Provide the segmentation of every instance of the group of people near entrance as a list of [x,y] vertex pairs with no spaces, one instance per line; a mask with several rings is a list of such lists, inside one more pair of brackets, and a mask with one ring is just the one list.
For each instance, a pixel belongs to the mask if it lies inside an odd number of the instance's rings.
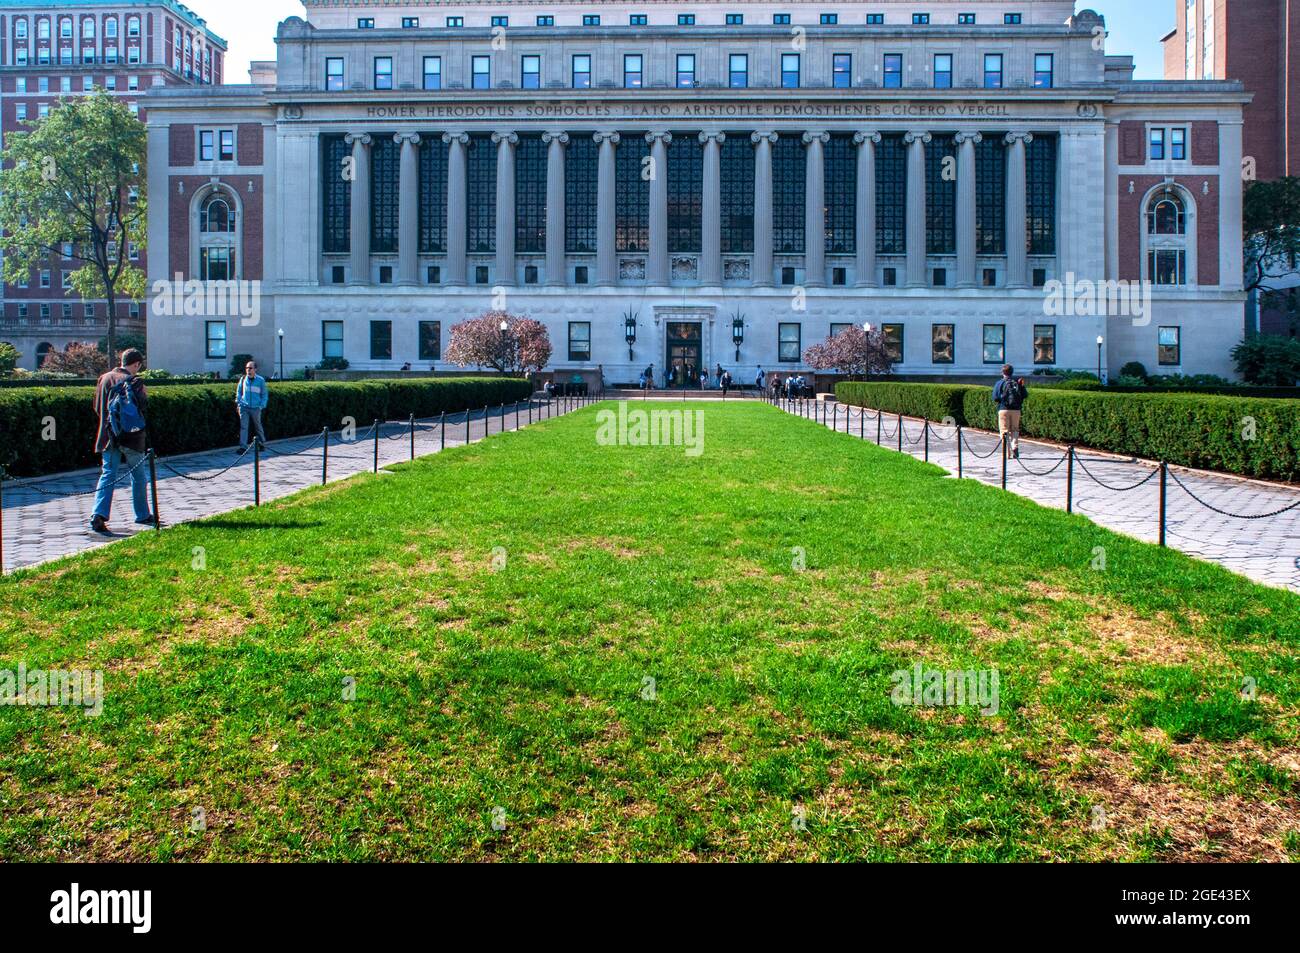
[[[149,444],[147,420],[148,391],[139,373],[144,367],[144,354],[132,347],[122,352],[120,365],[102,375],[97,382],[93,400],[98,423],[94,449],[101,459],[101,471],[95,493],[90,529],[99,535],[114,536],[108,527],[113,493],[123,466],[130,475],[135,522],[143,526],[157,526],[157,515],[149,510],[149,473],[145,465]],[[234,400],[239,420],[239,452],[247,451],[250,432],[260,448],[266,441],[261,418],[269,399],[267,383],[257,372],[257,364],[250,359],[235,386]],[[1007,441],[1012,456],[1018,458],[1021,411],[1028,392],[1023,378],[1015,378],[1012,365],[1003,365],[1001,379],[993,386],[992,399],[998,410],[999,433]],[[766,375],[760,365],[754,382],[761,394],[766,384],[771,393],[786,397],[813,396],[813,386],[801,374],[780,378],[779,374]],[[730,373],[718,365],[715,372],[718,387],[725,395],[733,385]],[[642,389],[653,389],[653,364],[639,376]],[[676,373],[686,373],[686,369],[673,368],[667,379],[671,387]],[[708,373],[701,373],[701,390],[708,387]]]
[[[700,391],[711,389],[710,376],[707,370],[700,370],[697,375],[694,365],[688,363],[683,365],[674,365],[665,373],[664,386],[668,388],[686,388],[698,382]],[[735,386],[731,373],[718,364],[714,370],[712,388],[723,390],[724,396]],[[638,385],[641,390],[654,390],[654,369],[652,364],[639,374]],[[760,367],[760,379],[762,374]]]
[[[98,423],[94,449],[101,459],[101,471],[96,489],[90,524],[91,532],[112,537],[108,525],[114,489],[124,466],[130,475],[135,522],[143,526],[157,526],[157,516],[149,508],[149,475],[145,459],[149,446],[147,418],[148,392],[140,373],[144,365],[144,354],[132,347],[122,352],[120,366],[107,372],[98,379],[93,400]],[[241,454],[247,450],[250,432],[260,448],[266,441],[261,418],[270,398],[266,380],[258,375],[256,362],[250,360],[235,387],[234,400],[239,420],[239,445]]]

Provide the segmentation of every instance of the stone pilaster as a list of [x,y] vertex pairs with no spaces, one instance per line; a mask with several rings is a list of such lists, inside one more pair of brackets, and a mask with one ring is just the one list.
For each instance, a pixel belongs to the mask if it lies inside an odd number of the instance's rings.
[[825,214],[824,179],[824,146],[830,137],[828,132],[822,131],[804,132],[802,140],[806,147],[805,208],[805,269],[804,284],[808,287],[823,287],[825,282]]
[[596,132],[593,137],[599,148],[597,196],[597,286],[612,286],[617,284],[616,211],[615,188],[616,166],[615,148],[620,140],[619,132]]
[[464,132],[447,132],[442,135],[443,142],[449,145],[448,162],[447,215],[445,284],[451,286],[464,286],[467,282],[467,147],[470,136]]
[[352,170],[350,220],[350,284],[370,284],[371,185],[370,152],[371,136],[366,133],[353,133],[345,135],[345,143],[352,147]]
[[393,140],[400,145],[399,188],[399,252],[398,283],[404,285],[418,285],[419,202],[420,189],[419,174],[419,134],[411,132],[396,133]]
[[565,147],[570,138],[566,132],[547,132],[542,135],[543,142],[547,144],[546,240],[546,284],[550,286],[565,286],[567,277],[565,239]]
[[666,286],[670,283],[667,241],[667,146],[672,140],[671,132],[646,132],[646,140],[651,146],[651,176],[649,190],[649,249],[647,265],[647,284],[651,286]]
[[1033,140],[1032,133],[1014,132],[1006,134],[1005,141],[1009,148],[1007,164],[1006,202],[1007,288],[1024,288],[1028,286],[1026,162],[1026,145]]
[[977,132],[958,132],[954,138],[958,146],[957,173],[956,241],[957,261],[957,286],[963,288],[976,287],[976,166],[975,145],[982,141],[982,135]]
[[722,143],[725,139],[725,133],[701,131],[699,138],[704,147],[703,166],[702,212],[701,216],[702,228],[701,258],[699,268],[699,279],[703,286],[720,286],[722,282],[721,235],[721,163],[720,156]]
[[932,140],[929,132],[909,132],[903,138],[908,147],[906,206],[906,284],[910,287],[924,287],[928,284],[926,272],[927,249],[926,178],[926,163],[925,146]]
[[513,132],[494,132],[490,138],[497,146],[496,213],[495,245],[496,249],[496,284],[507,287],[513,286],[516,282],[515,251],[516,207],[514,148],[518,141],[518,135]]
[[854,141],[859,147],[857,166],[856,203],[856,228],[855,235],[856,261],[855,266],[856,274],[855,287],[876,288],[876,164],[875,147],[883,137],[877,132],[859,132],[854,134]]
[[772,170],[772,145],[777,141],[778,133],[773,131],[757,132],[751,133],[751,140],[756,146],[754,200],[754,246],[752,284],[758,287],[769,287],[773,285],[773,236],[772,225],[773,203]]

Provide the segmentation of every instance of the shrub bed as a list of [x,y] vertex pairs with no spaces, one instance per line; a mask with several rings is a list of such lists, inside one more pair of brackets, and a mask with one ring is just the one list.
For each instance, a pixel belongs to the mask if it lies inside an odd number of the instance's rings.
[[[1300,478],[1300,401],[1182,393],[1119,394],[1036,388],[1032,386],[1023,410],[1021,429],[1027,435],[1192,467],[1266,478],[1294,481]],[[997,423],[990,388],[976,386],[869,384],[840,384],[836,396],[845,403],[940,420],[949,415],[963,425],[996,431]],[[910,393],[904,398],[897,389],[935,388],[930,398]],[[953,412],[954,391],[960,391],[957,409]]]
[[[317,433],[326,425],[337,429],[345,416],[354,418],[359,429],[369,427],[373,421],[425,417],[525,399],[532,393],[531,383],[523,379],[484,377],[432,380],[313,383],[277,382],[269,384],[270,402],[263,421],[268,440]],[[13,476],[29,476],[94,466],[93,446],[97,423],[91,386],[60,388],[22,388],[0,392],[0,465]],[[213,449],[238,443],[238,419],[234,406],[235,381],[176,387],[149,385],[148,417],[151,442],[160,456]],[[54,439],[43,439],[52,423]]]

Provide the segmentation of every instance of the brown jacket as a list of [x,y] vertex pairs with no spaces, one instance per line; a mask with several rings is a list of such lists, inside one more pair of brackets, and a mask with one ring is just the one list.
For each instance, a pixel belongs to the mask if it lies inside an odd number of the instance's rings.
[[103,374],[97,382],[94,399],[94,403],[98,417],[98,431],[95,446],[95,452],[100,453],[116,445],[141,452],[147,450],[147,433],[143,431],[126,435],[119,441],[114,438],[109,421],[108,407],[110,391],[121,380],[131,378],[133,391],[142,411],[146,410],[147,392],[143,381],[130,375],[125,369],[119,367]]

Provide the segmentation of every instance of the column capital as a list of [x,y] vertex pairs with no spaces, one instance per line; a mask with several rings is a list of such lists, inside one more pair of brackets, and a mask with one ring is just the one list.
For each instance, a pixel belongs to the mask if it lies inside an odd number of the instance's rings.
[[419,133],[411,132],[399,132],[393,135],[393,141],[400,145],[408,142],[412,145],[419,145],[421,141],[421,137]]
[[645,134],[645,142],[653,144],[660,140],[665,145],[671,143],[672,139],[672,133],[667,131],[647,131]]
[[805,131],[802,135],[802,142],[806,145],[810,145],[815,141],[824,144],[828,142],[830,137],[829,132],[823,131]]
[[763,141],[774,143],[779,139],[779,133],[775,131],[753,131],[750,137],[752,143],[757,144]]
[[370,145],[372,140],[369,133],[349,133],[344,136],[345,144],[350,146],[357,143],[366,146]]
[[616,145],[620,142],[621,137],[619,132],[615,131],[598,131],[593,134],[593,140],[598,144],[608,140],[611,144]]
[[491,141],[495,144],[499,144],[504,141],[513,146],[518,143],[518,136],[516,132],[496,131],[491,134]]
[[570,135],[566,132],[549,132],[543,132],[541,138],[544,143],[549,145],[551,142],[556,141],[563,145],[568,143]]
[[1019,141],[1027,145],[1033,141],[1033,134],[1028,132],[1008,132],[1004,138],[1004,144],[1008,145],[1012,145]]
[[469,133],[462,131],[444,132],[441,137],[443,144],[457,143],[461,145],[467,145],[469,141]]
[[698,135],[699,140],[702,144],[706,144],[711,141],[715,141],[720,144],[725,141],[726,137],[725,133],[721,131],[701,131]]
[[908,131],[903,137],[906,144],[910,145],[917,141],[928,144],[932,141],[932,136],[929,132],[919,131]]
[[859,146],[868,142],[874,144],[879,144],[882,140],[882,135],[878,132],[855,132],[853,136],[853,142]]
[[982,141],[983,137],[980,132],[960,131],[954,134],[954,142],[960,145],[969,142],[978,144]]

